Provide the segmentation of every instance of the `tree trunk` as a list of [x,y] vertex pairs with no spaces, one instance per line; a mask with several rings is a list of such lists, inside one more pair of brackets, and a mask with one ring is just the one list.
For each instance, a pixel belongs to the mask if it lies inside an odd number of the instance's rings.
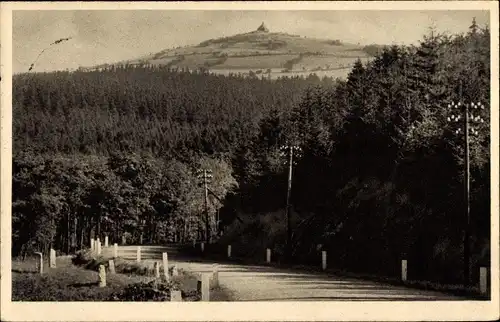
[[157,223],[155,222],[153,222],[152,226],[152,230],[151,235],[152,233],[152,239],[154,243],[158,243],[157,236]]
[[51,243],[51,248],[55,249],[57,248],[64,252],[65,248],[65,241],[66,237],[65,235],[66,229],[63,221],[59,227],[60,227],[60,229],[56,229],[56,231]]
[[184,219],[184,226],[183,233],[181,241],[182,243],[186,242],[186,238],[188,229],[187,227],[188,227],[187,219],[185,217]]
[[96,238],[100,238],[101,232],[101,215],[100,210],[97,216],[96,231]]
[[152,214],[149,214],[148,223],[149,242],[151,245],[153,242],[153,223]]
[[92,217],[90,216],[89,215],[87,225],[88,234],[88,238],[89,240],[92,236]]
[[69,254],[70,252],[70,247],[71,241],[70,243],[71,233],[71,222],[70,224],[71,217],[69,212],[68,210],[67,216],[67,220],[66,243],[66,254]]
[[84,231],[84,222],[83,218],[80,213],[79,219],[77,222],[77,226],[75,227],[76,237],[76,245],[79,250],[83,249]]
[[78,218],[76,214],[75,213],[73,224],[72,236],[71,243],[71,248],[75,249],[77,248],[78,240]]
[[25,242],[21,247],[21,249],[20,254],[23,260],[24,261],[25,261],[27,253],[27,245]]
[[113,239],[114,241],[118,241],[118,231],[117,233],[118,229],[118,225],[116,221],[113,224]]

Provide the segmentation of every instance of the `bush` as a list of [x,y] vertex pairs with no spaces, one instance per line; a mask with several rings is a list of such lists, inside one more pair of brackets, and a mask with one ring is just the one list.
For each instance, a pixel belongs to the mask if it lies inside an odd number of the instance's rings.
[[329,42],[330,45],[337,46],[341,46],[343,44],[342,41],[341,41],[337,39],[335,40],[333,40]]
[[121,291],[112,294],[111,298],[112,300],[127,301],[170,301],[170,292],[173,290],[179,290],[180,288],[179,283],[177,282],[160,283],[156,280],[146,283],[138,283],[129,285]]
[[[232,245],[232,252],[234,257],[247,257],[261,260],[265,259],[265,252],[267,248],[272,248],[273,260],[281,260],[284,256],[286,237],[286,221],[284,217],[284,211],[280,211],[269,213],[263,213],[250,217],[243,216],[245,222],[235,221],[226,229],[224,234],[219,240],[216,247],[220,248],[220,252],[225,254],[227,250],[227,245]],[[296,226],[299,220],[298,214],[292,211],[292,226]]]

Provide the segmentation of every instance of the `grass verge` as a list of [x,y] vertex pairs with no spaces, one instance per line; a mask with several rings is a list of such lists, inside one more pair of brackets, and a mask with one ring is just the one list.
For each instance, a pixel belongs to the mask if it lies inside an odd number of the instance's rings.
[[233,297],[231,291],[219,285],[210,289],[210,301],[213,302],[231,301]]
[[[130,270],[128,274],[106,274],[106,287],[98,287],[99,278],[97,270],[89,269],[84,266],[75,265],[70,257],[57,258],[57,268],[49,268],[48,263],[44,263],[44,271],[42,275],[38,274],[36,260],[31,258],[24,261],[12,260],[12,301],[170,301],[170,290],[180,290],[184,301],[199,301],[200,297],[197,291],[197,277],[180,270],[178,276],[173,276],[170,281],[166,282],[146,274],[147,270],[143,268],[131,270],[125,263],[121,266],[123,271]],[[135,274],[134,272],[144,272],[144,274]]]
[[[199,278],[198,274],[183,270],[182,268],[178,268],[178,276],[172,276],[173,269],[173,265],[169,267],[169,274],[172,280],[182,280],[182,290],[183,298],[194,301],[200,300],[200,295],[197,290],[197,286]],[[115,269],[117,273],[126,274],[132,274],[146,276],[154,276],[154,262],[143,262],[129,261],[114,257]],[[76,265],[80,265],[88,269],[97,271],[100,265],[109,266],[109,261],[112,257],[98,256],[93,252],[89,250],[85,250],[77,253],[72,262]],[[230,292],[220,286],[211,286],[210,295],[212,301],[228,301],[231,299]],[[164,269],[162,265],[160,265],[160,275],[163,276]]]

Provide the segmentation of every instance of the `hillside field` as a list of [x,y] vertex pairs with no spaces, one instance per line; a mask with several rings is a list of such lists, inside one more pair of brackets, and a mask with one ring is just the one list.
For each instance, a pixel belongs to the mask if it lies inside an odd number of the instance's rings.
[[[333,40],[309,38],[280,32],[253,31],[226,37],[206,40],[196,45],[167,49],[130,60],[119,62],[114,65],[120,64],[166,66],[173,68],[196,70],[203,68],[217,74],[237,74],[248,75],[251,71],[260,74],[270,69],[272,73],[265,76],[273,79],[284,76],[307,76],[313,72],[320,77],[329,76],[345,78],[349,70],[357,59],[361,59],[365,63],[373,57],[373,46],[366,46],[344,43],[339,40]],[[88,69],[100,68],[104,66],[96,66]]]

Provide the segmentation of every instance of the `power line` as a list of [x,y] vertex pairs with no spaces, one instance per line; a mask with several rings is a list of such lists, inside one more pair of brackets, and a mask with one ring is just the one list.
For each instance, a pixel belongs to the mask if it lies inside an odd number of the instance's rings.
[[57,40],[53,42],[47,47],[45,48],[39,53],[34,62],[32,62],[28,70],[28,72],[32,70],[40,57],[47,49],[51,48],[51,46],[59,44],[66,41],[68,41],[73,38],[72,37],[68,37],[66,38],[62,38]]

